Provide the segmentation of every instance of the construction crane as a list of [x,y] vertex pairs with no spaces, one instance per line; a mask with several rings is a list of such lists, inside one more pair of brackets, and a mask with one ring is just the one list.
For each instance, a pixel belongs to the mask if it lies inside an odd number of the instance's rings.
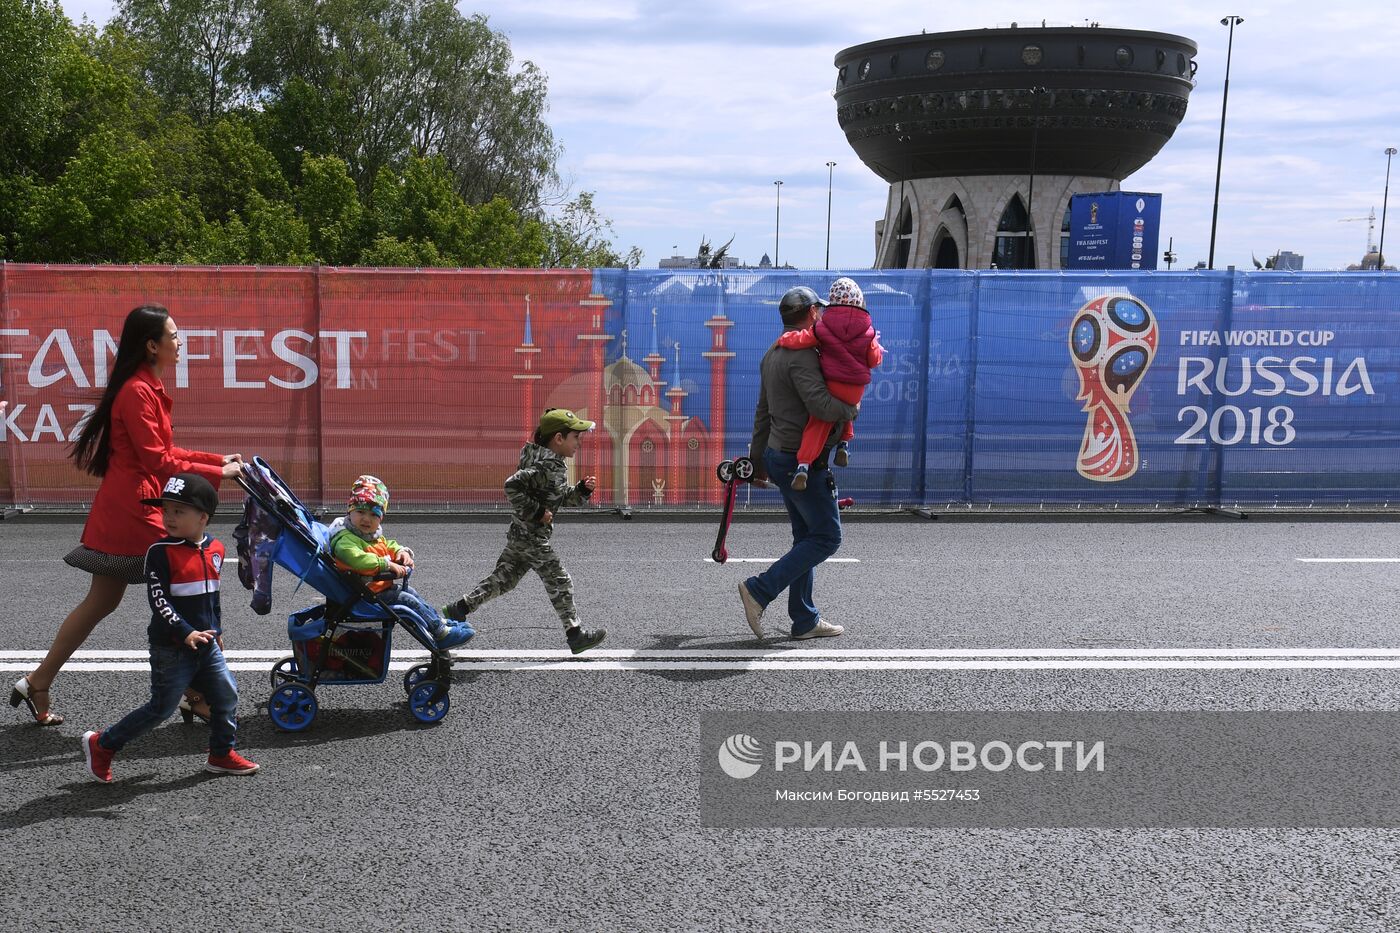
[[1368,221],[1367,247],[1367,254],[1377,251],[1374,242],[1374,237],[1376,217],[1374,207],[1372,207],[1368,216],[1338,219],[1338,222],[1353,222]]

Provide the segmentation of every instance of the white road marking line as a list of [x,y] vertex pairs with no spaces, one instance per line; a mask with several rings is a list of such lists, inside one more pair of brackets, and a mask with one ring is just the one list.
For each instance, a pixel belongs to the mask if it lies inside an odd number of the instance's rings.
[[1400,558],[1298,558],[1298,563],[1400,563]]
[[[805,670],[854,671],[893,670],[1129,670],[1400,669],[1400,648],[1310,648],[1288,649],[1246,648],[1176,649],[828,649],[803,647],[776,649],[640,649],[598,650],[581,657],[567,654],[562,650],[474,650],[453,653],[458,670],[485,671]],[[79,651],[64,669],[76,671],[147,671],[146,654],[140,651]],[[285,656],[288,651],[232,650],[226,653],[231,671],[267,671],[268,662]],[[25,672],[33,668],[44,653],[40,651],[0,651],[0,670]],[[388,668],[399,672],[427,659],[426,651],[401,652]]]
[[[777,558],[728,558],[725,563],[759,563],[770,564],[776,562]],[[853,558],[828,558],[822,563],[859,563],[861,559]],[[708,563],[716,563],[712,558],[707,557],[702,560]]]

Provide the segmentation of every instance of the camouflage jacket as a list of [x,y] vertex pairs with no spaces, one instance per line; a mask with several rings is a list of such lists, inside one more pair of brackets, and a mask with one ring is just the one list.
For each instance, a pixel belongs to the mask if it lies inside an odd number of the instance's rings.
[[567,482],[567,466],[564,459],[546,447],[528,442],[522,449],[518,469],[505,481],[504,490],[513,510],[512,531],[549,535],[551,526],[540,522],[545,511],[558,512],[561,508],[581,505],[590,496],[581,482],[572,485]]

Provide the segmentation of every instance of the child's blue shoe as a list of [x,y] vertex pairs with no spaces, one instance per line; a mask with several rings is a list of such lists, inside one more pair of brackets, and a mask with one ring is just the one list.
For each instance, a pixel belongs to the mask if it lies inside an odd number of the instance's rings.
[[436,639],[436,646],[438,650],[444,651],[465,643],[475,635],[474,629],[466,623],[451,623],[439,628]]
[[834,456],[834,462],[836,466],[843,467],[847,466],[849,462],[848,443],[845,441],[841,441],[836,446]]
[[790,484],[792,489],[798,491],[802,491],[806,489],[808,484],[809,464],[798,464]]

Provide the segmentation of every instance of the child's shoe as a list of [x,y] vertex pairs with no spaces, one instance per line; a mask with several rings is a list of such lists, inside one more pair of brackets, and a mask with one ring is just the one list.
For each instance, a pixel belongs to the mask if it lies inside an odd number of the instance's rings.
[[809,464],[798,464],[790,484],[792,489],[798,491],[802,491],[806,489],[808,484]]
[[206,763],[205,770],[209,772],[226,774],[241,775],[253,774],[261,767],[241,756],[236,750],[230,749],[226,754],[218,756],[210,754]]
[[462,622],[455,623],[445,623],[438,628],[434,635],[436,646],[439,651],[444,651],[463,644],[474,637],[475,632],[472,627]]
[[849,462],[848,445],[846,441],[840,441],[836,447],[834,457],[834,463],[836,466],[843,467],[847,466]]
[[468,614],[463,600],[459,599],[440,608],[439,613],[443,618],[451,621],[460,623],[464,622]]
[[587,630],[580,626],[574,626],[567,629],[566,636],[569,647],[573,654],[578,654],[601,643],[606,636],[606,629]]
[[101,746],[99,742],[100,733],[95,731],[87,731],[82,738],[86,772],[92,779],[105,783],[112,783],[113,776],[110,765],[115,752]]

